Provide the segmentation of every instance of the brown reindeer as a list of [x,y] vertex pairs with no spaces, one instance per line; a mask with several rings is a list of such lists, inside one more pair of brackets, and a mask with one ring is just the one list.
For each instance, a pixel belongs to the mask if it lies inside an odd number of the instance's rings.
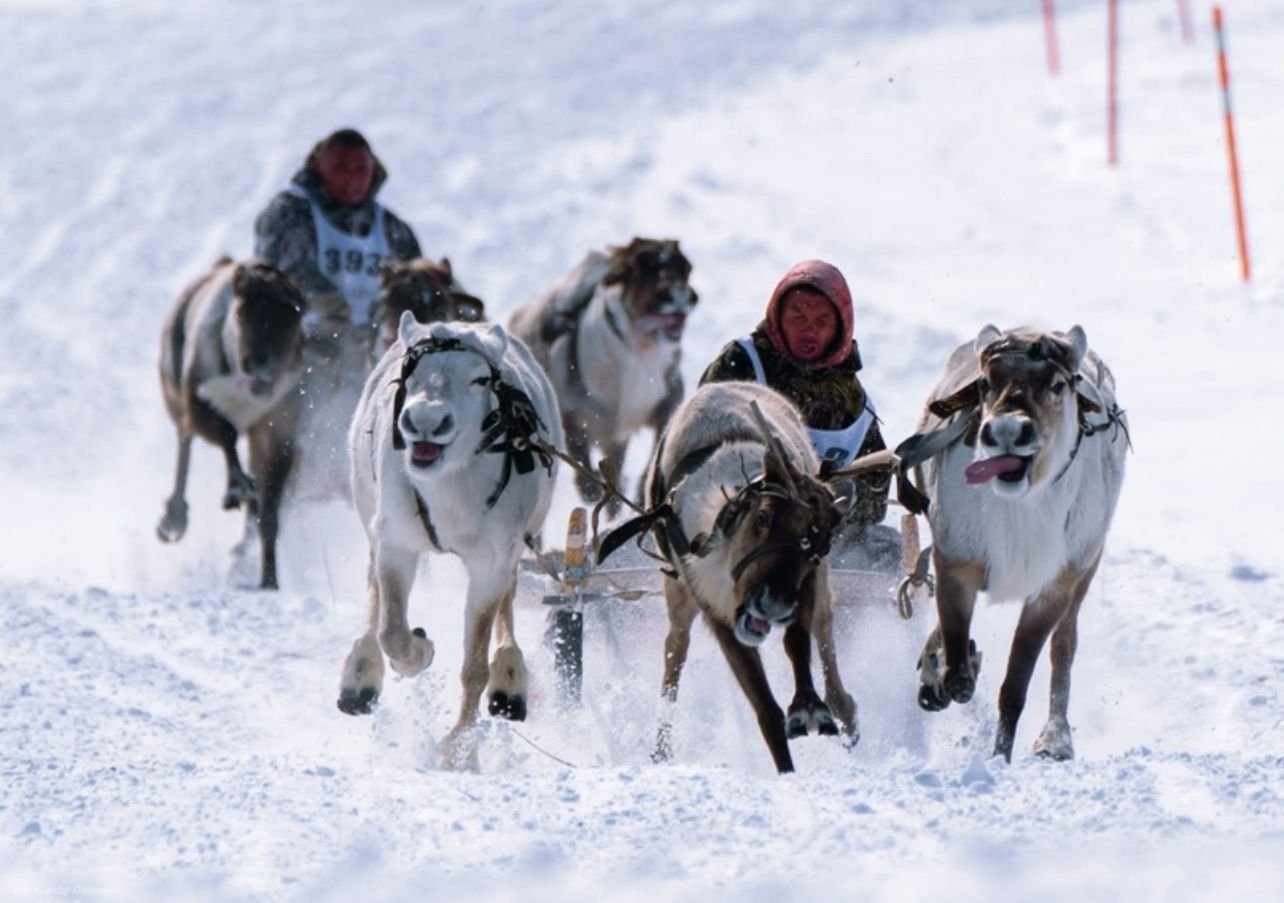
[[[305,302],[293,283],[280,271],[259,263],[238,263],[224,256],[205,274],[182,292],[163,325],[159,376],[166,406],[178,434],[178,456],[174,488],[156,532],[163,542],[177,542],[186,530],[188,514],[185,492],[193,436],[199,435],[223,450],[227,468],[227,485],[222,504],[225,510],[245,506],[249,515],[257,519],[262,545],[261,588],[276,589],[275,549],[281,496],[293,462],[292,404],[285,403],[298,384],[303,370],[301,320]],[[237,450],[237,438],[244,433],[249,439],[250,475],[242,469]]]
[[999,723],[994,752],[1009,760],[1033,668],[1048,637],[1052,636],[1050,716],[1034,747],[1037,754],[1061,761],[1074,756],[1067,715],[1071,669],[1076,652],[1078,611],[1097,570],[1123,479],[1128,424],[1116,401],[1113,374],[1089,348],[1083,328],[1076,326],[1064,333],[1020,329],[1004,332],[987,325],[976,339],[956,349],[932,394],[917,439],[928,439],[940,449],[919,469],[930,503],[939,626],[930,635],[920,661],[920,705],[930,712],[971,700],[980,658],[969,635],[976,594],[984,590],[991,600],[1024,600],[999,697]]
[[389,261],[381,267],[382,289],[371,308],[371,324],[375,333],[373,355],[377,359],[395,342],[402,312],[409,311],[419,323],[460,321],[465,322],[481,322],[486,320],[483,300],[465,292],[455,281],[450,260],[443,257],[439,262],[423,257],[405,261]]
[[[689,282],[692,266],[675,241],[636,237],[626,245],[593,252],[557,284],[513,313],[508,328],[527,343],[549,374],[558,393],[569,454],[587,469],[591,467],[590,451],[596,445],[618,475],[632,434],[649,426],[657,438],[684,395],[680,367],[680,343],[687,317],[699,299]],[[579,493],[589,502],[601,498],[601,487],[582,473],[577,478]]]
[[[782,396],[757,384],[728,382],[704,385],[677,410],[651,460],[646,483],[651,512],[624,524],[603,539],[598,559],[603,559],[630,537],[650,528],[673,570],[663,580],[669,620],[661,694],[675,703],[695,615],[703,614],[755,714],[777,770],[782,773],[794,770],[787,740],[813,732],[835,735],[843,731],[852,745],[858,738],[855,702],[843,687],[835,653],[827,558],[831,536],[841,519],[841,509],[827,485],[814,477],[820,465],[796,409]],[[758,649],[776,626],[784,627],[784,646],[792,666],[796,691],[786,715],[772,694]],[[811,643],[815,638],[825,681],[824,700],[816,692],[811,671]],[[667,720],[659,729],[655,758],[663,761],[671,756],[671,728]],[[755,420],[754,404],[763,420]]]

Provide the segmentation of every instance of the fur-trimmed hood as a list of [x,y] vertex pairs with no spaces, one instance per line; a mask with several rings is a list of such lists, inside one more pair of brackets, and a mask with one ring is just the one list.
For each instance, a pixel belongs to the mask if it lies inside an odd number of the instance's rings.
[[[326,192],[318,168],[317,159],[329,138],[324,138],[316,142],[308,154],[302,166],[293,176],[291,180],[320,204],[328,214],[333,209],[342,206]],[[370,189],[361,206],[365,206],[372,202],[388,178],[387,170],[372,148],[370,152],[374,166],[374,171]]]
[[839,270],[828,262],[812,259],[795,264],[778,283],[770,298],[762,326],[765,330],[774,348],[782,355],[791,359],[780,324],[782,299],[789,290],[801,286],[810,287],[826,296],[834,307],[839,317],[839,332],[833,344],[820,359],[808,365],[797,363],[810,369],[830,367],[840,364],[851,356],[853,348],[854,320],[851,294],[845,279]]

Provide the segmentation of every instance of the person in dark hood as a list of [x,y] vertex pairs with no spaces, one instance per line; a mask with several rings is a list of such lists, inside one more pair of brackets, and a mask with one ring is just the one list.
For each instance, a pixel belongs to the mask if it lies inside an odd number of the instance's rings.
[[[728,343],[701,377],[700,383],[723,381],[754,381],[779,391],[797,405],[822,463],[822,474],[843,466],[855,458],[886,448],[874,407],[857,375],[862,366],[858,346],[853,337],[853,308],[849,288],[840,270],[822,260],[807,260],[794,265],[776,286],[767,305],[765,318],[751,334]],[[847,519],[849,535],[854,540],[862,540],[868,527],[878,524],[885,518],[890,477],[885,473],[874,473],[855,480],[856,494]]]
[[362,325],[368,321],[370,305],[380,290],[380,264],[386,259],[408,260],[422,255],[412,228],[374,199],[388,175],[363,134],[346,127],[317,142],[287,188],[277,194],[255,221],[255,256],[289,275],[310,302],[319,296],[342,296],[350,321]]

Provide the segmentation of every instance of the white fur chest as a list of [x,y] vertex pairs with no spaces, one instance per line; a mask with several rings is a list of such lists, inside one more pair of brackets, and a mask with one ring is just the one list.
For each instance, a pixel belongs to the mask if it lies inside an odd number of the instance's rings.
[[[605,303],[599,296],[591,305],[582,322],[577,344],[579,370],[588,394],[596,406],[614,412],[616,435],[627,435],[647,425],[654,411],[669,393],[667,376],[679,353],[678,344],[660,339],[639,348],[619,336],[606,322]],[[617,322],[624,322],[622,311],[616,310],[613,314]]]
[[196,394],[230,422],[242,434],[261,419],[280,402],[283,397],[297,385],[299,374],[293,373],[280,378],[269,395],[258,395],[251,392],[252,379],[245,374],[234,373],[206,379],[197,387]]
[[1056,578],[1070,560],[1070,544],[1066,529],[1071,499],[1069,482],[1064,482],[1017,500],[998,497],[989,487],[967,485],[962,469],[971,458],[971,449],[958,445],[945,453],[935,474],[934,502],[928,512],[934,541],[942,553],[953,560],[983,560],[987,565],[985,589],[992,602],[1022,600],[1037,593]]

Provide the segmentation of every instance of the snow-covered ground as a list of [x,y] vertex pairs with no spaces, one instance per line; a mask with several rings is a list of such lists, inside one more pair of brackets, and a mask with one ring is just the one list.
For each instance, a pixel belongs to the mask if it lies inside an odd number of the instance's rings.
[[[1284,558],[1276,537],[1284,491],[1272,454],[1284,439],[1277,343],[1284,330],[1283,6],[1272,0],[1235,0],[1225,5],[1255,279],[1240,284],[1208,9],[1195,4],[1196,42],[1183,44],[1173,0],[1123,3],[1120,167],[1105,166],[1105,4],[1059,3],[1062,76],[1047,76],[1039,4],[1014,0],[778,3],[772,0],[424,3],[93,2],[0,0],[6,151],[0,155],[0,495],[6,502],[0,584],[0,899],[95,899],[743,899],[1284,899]],[[456,714],[463,571],[440,559],[421,572],[412,615],[437,641],[438,661],[416,681],[391,681],[373,718],[346,718],[334,706],[341,660],[360,629],[366,547],[353,513],[338,502],[287,512],[280,594],[238,590],[227,572],[239,518],[219,510],[220,456],[198,445],[190,490],[193,525],[181,544],[164,548],[153,538],[175,453],[153,370],[161,320],[178,289],[220,253],[249,254],[252,218],[320,135],[347,123],[365,130],[392,174],[384,198],[501,318],[592,249],[642,233],[680,237],[703,300],[689,327],[684,368],[690,384],[723,342],[753,327],[774,281],[795,260],[819,255],[841,266],[853,287],[866,378],[893,441],[908,434],[947,351],[988,322],[1065,328],[1078,321],[1115,371],[1136,447],[1105,562],[1084,607],[1071,716],[1079,759],[1059,765],[1025,757],[1046,710],[1046,669],[1037,670],[1012,765],[989,760],[995,696],[1017,608],[981,608],[974,629],[987,657],[975,702],[931,717],[917,711],[913,664],[928,612],[905,625],[889,609],[843,612],[841,661],[862,709],[863,741],[853,754],[819,738],[795,744],[798,774],[777,778],[748,708],[708,635],[697,635],[677,712],[675,764],[651,765],[664,618],[655,600],[589,612],[585,708],[556,713],[538,605],[520,609],[517,629],[536,674],[529,721],[486,724],[479,774],[437,771],[433,748]],[[566,478],[551,518],[560,524],[574,501]],[[638,441],[628,465],[637,474],[649,442]]]

